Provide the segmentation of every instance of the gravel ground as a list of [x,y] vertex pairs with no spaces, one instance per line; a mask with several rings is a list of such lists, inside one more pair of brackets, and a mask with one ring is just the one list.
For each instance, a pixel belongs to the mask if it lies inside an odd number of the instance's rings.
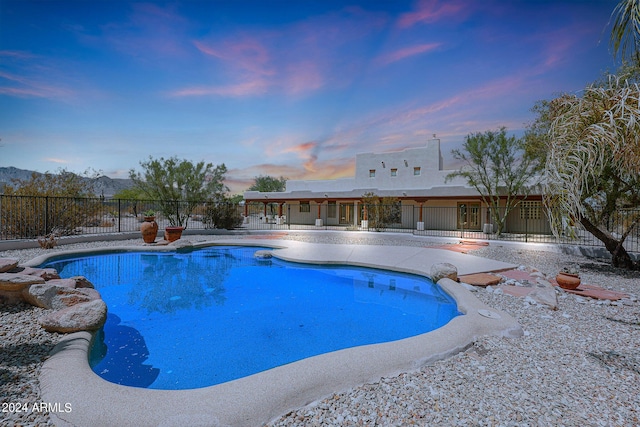
[[[475,255],[533,267],[552,276],[562,267],[571,264],[580,265],[583,281],[630,294],[630,298],[614,302],[587,299],[558,290],[559,310],[554,311],[526,300],[479,288],[474,294],[490,306],[506,311],[517,318],[525,331],[525,336],[517,339],[490,337],[481,338],[467,351],[412,372],[357,387],[331,396],[272,421],[268,426],[403,426],[407,425],[436,426],[640,426],[640,273],[616,270],[606,263],[575,256],[505,246],[493,245],[469,252]],[[0,306],[0,402],[5,403],[26,403],[30,406],[39,401],[38,369],[60,336],[42,331],[34,322],[45,310],[24,305]],[[440,245],[441,241],[405,235],[330,232],[326,233],[291,233],[285,238],[323,243],[429,246]],[[0,425],[51,425],[47,412],[1,413]],[[0,252],[0,257],[16,257],[24,261],[42,253],[41,249]],[[69,245],[55,250],[104,245],[138,244],[140,240]],[[214,236],[187,236],[191,240],[221,238]]]

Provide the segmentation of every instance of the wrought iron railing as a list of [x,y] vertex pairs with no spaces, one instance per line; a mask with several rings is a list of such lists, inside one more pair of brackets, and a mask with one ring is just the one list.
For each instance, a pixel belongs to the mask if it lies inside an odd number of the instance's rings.
[[[477,204],[459,204],[451,207],[430,207],[406,204],[382,205],[365,205],[361,203],[319,203],[299,204],[252,202],[245,205],[205,201],[194,204],[190,217],[183,224],[189,230],[204,230],[218,228],[232,228],[252,230],[296,230],[311,229],[357,231],[383,231],[413,233],[417,235],[476,239],[575,244],[590,246],[602,246],[601,242],[580,227],[569,223],[561,236],[555,237],[552,233],[542,207],[534,208],[525,204],[517,207],[506,216],[501,231],[486,207],[481,207]],[[152,200],[18,196],[0,195],[0,240],[34,239],[51,234],[59,236],[108,234],[138,231],[146,211],[154,211],[160,230],[167,226],[186,210],[187,202],[175,201],[168,204]],[[621,235],[632,221],[640,215],[640,208],[617,211],[604,225],[610,233]],[[624,245],[627,251],[640,253],[640,225],[626,239]]]

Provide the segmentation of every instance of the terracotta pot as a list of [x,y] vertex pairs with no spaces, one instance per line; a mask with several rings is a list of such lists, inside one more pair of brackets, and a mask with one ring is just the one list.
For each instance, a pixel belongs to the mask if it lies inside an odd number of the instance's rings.
[[566,273],[560,272],[556,277],[556,281],[561,288],[571,290],[578,288],[581,282],[580,277],[575,274]]
[[170,226],[165,228],[165,238],[168,242],[172,242],[181,238],[182,233],[184,228],[179,226]]
[[158,225],[155,221],[155,217],[144,217],[145,221],[141,224],[140,229],[143,239],[145,243],[154,243],[157,235],[158,229]]

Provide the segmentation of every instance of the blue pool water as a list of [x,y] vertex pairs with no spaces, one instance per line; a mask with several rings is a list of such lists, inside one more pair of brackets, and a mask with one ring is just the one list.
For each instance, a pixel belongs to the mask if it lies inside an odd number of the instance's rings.
[[187,389],[209,386],[236,379],[308,357],[355,346],[392,341],[425,333],[443,326],[459,313],[454,300],[426,278],[381,270],[344,266],[321,266],[292,263],[274,259],[262,260],[254,257],[254,251],[265,248],[235,247],[213,247],[180,253],[130,252],[112,253],[53,260],[42,266],[57,268],[62,277],[85,275],[100,292],[109,309],[108,320],[93,345],[90,363],[94,371],[105,379],[119,384],[156,389]]

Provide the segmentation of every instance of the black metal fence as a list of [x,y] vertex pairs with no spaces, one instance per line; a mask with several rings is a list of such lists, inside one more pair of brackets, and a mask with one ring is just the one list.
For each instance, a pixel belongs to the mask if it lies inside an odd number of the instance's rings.
[[[568,223],[562,236],[556,238],[551,231],[541,204],[523,203],[504,216],[501,227],[489,210],[476,203],[460,203],[451,207],[422,207],[414,204],[368,205],[353,202],[347,203],[275,203],[257,202],[242,204],[203,202],[192,204],[190,216],[184,225],[190,230],[204,230],[218,228],[238,228],[252,230],[302,230],[385,231],[412,233],[418,235],[475,239],[574,244],[589,246],[602,246],[601,242],[581,228]],[[188,210],[187,202],[177,201],[166,203],[152,200],[140,201],[115,199],[15,196],[0,195],[0,240],[33,239],[53,233],[58,236],[119,233],[139,230],[145,214],[153,210],[160,228],[167,226]],[[620,235],[640,214],[640,209],[619,210],[605,225],[611,233]],[[636,228],[624,242],[627,251],[640,253],[640,226]]]

